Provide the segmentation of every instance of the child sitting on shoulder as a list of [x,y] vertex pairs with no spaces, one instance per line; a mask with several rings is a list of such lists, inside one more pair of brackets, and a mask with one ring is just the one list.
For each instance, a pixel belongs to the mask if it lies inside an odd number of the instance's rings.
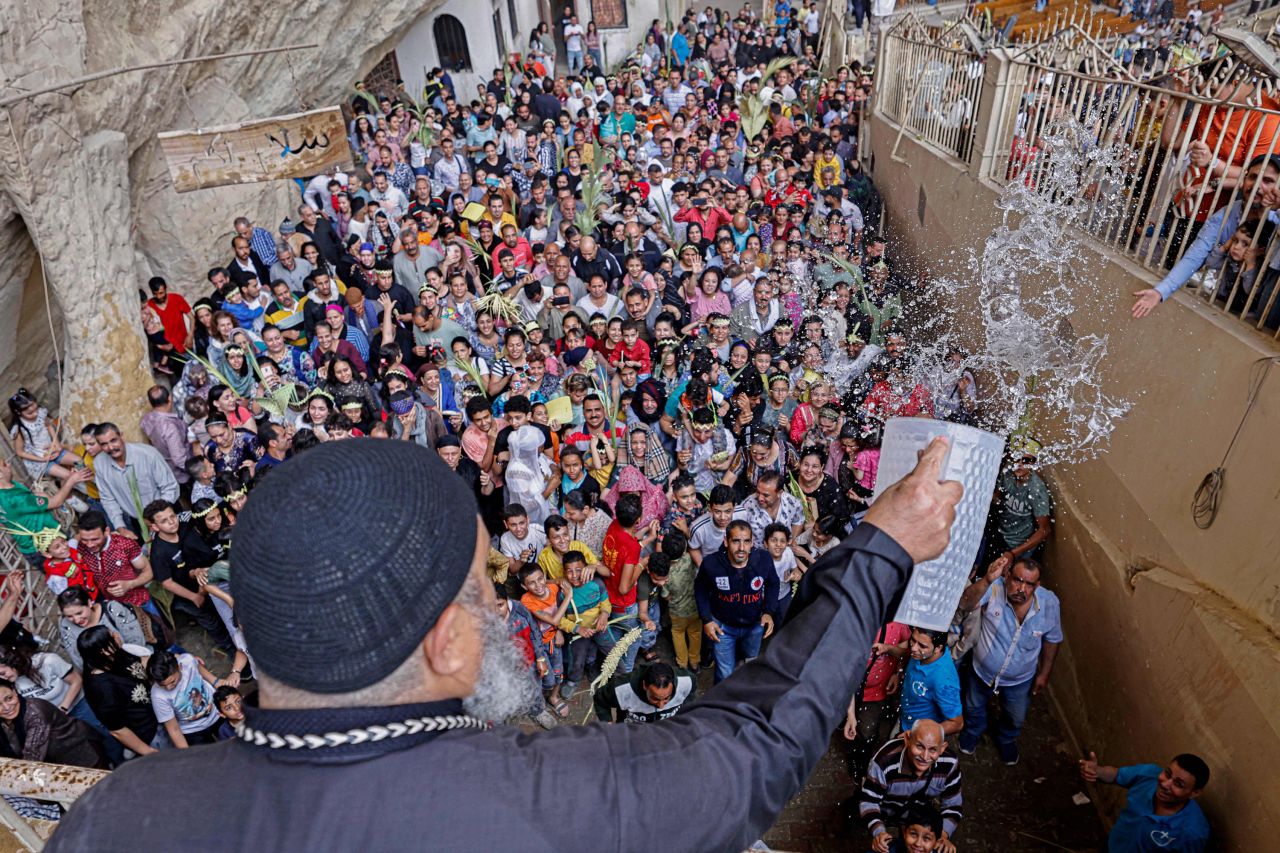
[[46,583],[56,596],[71,586],[79,586],[85,588],[91,599],[97,601],[100,597],[99,590],[93,573],[85,567],[76,548],[72,546],[66,537],[59,534],[50,538],[40,553],[44,556],[43,567]]

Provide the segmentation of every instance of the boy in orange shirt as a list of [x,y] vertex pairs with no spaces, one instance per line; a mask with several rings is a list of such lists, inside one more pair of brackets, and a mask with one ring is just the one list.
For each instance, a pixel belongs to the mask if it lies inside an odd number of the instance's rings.
[[547,702],[559,717],[567,716],[569,709],[560,692],[560,687],[563,680],[563,636],[558,627],[568,608],[570,599],[557,582],[548,582],[542,568],[531,562],[518,572],[518,577],[525,592],[519,600],[543,627],[543,639],[548,649],[548,668],[542,679],[542,685],[547,694]]

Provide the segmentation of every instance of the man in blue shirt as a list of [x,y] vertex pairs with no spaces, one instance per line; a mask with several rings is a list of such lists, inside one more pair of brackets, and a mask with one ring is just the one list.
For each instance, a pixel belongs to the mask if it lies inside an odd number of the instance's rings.
[[908,645],[909,657],[903,680],[900,723],[902,730],[909,731],[917,719],[928,719],[941,723],[946,737],[958,732],[965,726],[958,674],[948,648],[946,632],[913,627]]
[[1120,767],[1099,764],[1095,753],[1091,752],[1089,758],[1079,762],[1081,777],[1088,782],[1100,782],[1119,785],[1128,789],[1125,807],[1113,827],[1108,839],[1108,853],[1198,853],[1206,849],[1211,829],[1201,809],[1194,800],[1202,794],[1209,777],[1209,767],[1200,757],[1189,753],[1177,755],[1162,769],[1153,763]]
[[758,656],[762,639],[772,634],[777,620],[776,611],[779,580],[771,558],[764,549],[753,547],[752,527],[744,521],[734,520],[728,526],[723,546],[702,561],[695,582],[695,597],[706,636],[714,645],[716,684],[728,677],[739,663]]
[[1054,593],[1039,587],[1041,572],[1038,562],[1026,557],[1014,560],[1002,555],[962,594],[959,609],[968,612],[979,608],[977,637],[972,658],[972,671],[964,696],[965,729],[958,742],[961,752],[972,755],[987,724],[987,707],[992,695],[998,695],[1001,708],[993,736],[1002,762],[1014,766],[1020,757],[1017,742],[1031,697],[1045,688],[1062,638],[1059,601]]
[[[1237,200],[1217,210],[1207,218],[1183,256],[1154,288],[1136,291],[1132,314],[1136,320],[1146,316],[1188,282],[1203,265],[1215,247],[1230,237],[1241,222],[1265,216],[1273,222],[1278,221],[1275,212],[1267,209],[1274,206],[1280,181],[1280,154],[1263,154],[1252,159],[1247,166]],[[1213,153],[1205,150],[1206,159],[1211,158]],[[1244,210],[1246,202],[1250,208]]]

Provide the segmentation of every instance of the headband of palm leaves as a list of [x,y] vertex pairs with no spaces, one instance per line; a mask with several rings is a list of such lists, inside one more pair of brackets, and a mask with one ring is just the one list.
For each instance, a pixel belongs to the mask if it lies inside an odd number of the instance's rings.
[[207,507],[202,510],[197,511],[193,510],[190,516],[194,519],[204,518],[216,509],[217,509],[221,506],[221,502],[215,500]]
[[46,552],[53,541],[66,538],[62,530],[57,527],[43,528],[39,530],[33,530],[26,528],[18,523],[11,527],[7,526],[2,528],[12,536],[25,536],[31,538],[33,547],[39,552]]

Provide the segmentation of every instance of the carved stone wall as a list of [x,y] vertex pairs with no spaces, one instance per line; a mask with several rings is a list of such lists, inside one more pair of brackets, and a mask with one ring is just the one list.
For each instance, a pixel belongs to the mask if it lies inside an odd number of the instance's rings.
[[[64,0],[18,5],[16,0],[0,0],[0,89],[6,96],[115,67],[162,62],[186,57],[313,42],[318,49],[130,73],[21,102],[0,119],[0,238],[0,292],[0,314],[10,315],[31,298],[23,290],[40,253],[45,262],[51,296],[61,312],[65,350],[63,415],[72,423],[113,418],[129,431],[137,422],[137,402],[150,384],[136,290],[156,273],[187,294],[203,294],[207,267],[230,257],[231,220],[245,214],[274,232],[296,202],[296,187],[285,181],[176,194],[154,137],[159,131],[225,123],[339,103],[347,98],[352,83],[384,58],[406,28],[437,5],[437,0],[355,0],[340,4],[303,0],[295,4],[229,3],[201,0],[179,4],[157,0]],[[24,313],[12,348],[35,361],[50,357]],[[0,379],[34,367],[5,371],[0,362]]]

